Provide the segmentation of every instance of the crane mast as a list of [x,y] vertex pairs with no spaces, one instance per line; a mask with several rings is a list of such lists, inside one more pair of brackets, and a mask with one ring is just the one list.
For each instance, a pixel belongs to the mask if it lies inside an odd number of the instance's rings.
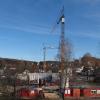
[[[65,21],[64,10],[64,6],[63,8],[60,12],[60,17],[58,16],[59,17],[56,23],[57,24],[60,24],[61,26],[61,30],[60,41],[59,48],[59,52],[60,56],[59,54],[60,58],[60,66],[59,70],[60,82],[60,93],[62,94],[62,98],[64,98],[64,90],[65,88],[69,88],[69,84],[70,74],[68,68],[68,62],[65,62],[69,60],[67,59],[66,58],[66,53],[69,53],[65,51],[67,50],[66,47],[67,45],[65,43]],[[56,26],[56,25],[53,27],[52,33],[53,32]]]
[[60,42],[60,54],[61,66],[60,67],[62,68],[60,68],[63,73],[64,69],[65,64],[64,66],[65,60],[65,42],[64,29],[65,22],[63,21],[65,21],[64,14],[61,16],[61,35],[60,39],[61,37]]
[[64,10],[64,6],[61,12],[61,15],[57,23],[58,25],[60,22],[61,26],[61,30],[60,43],[60,90],[61,94],[63,94],[62,96],[64,96],[64,93],[63,95],[64,91],[64,90],[66,82],[66,71],[67,69],[65,67],[65,51],[66,53],[65,46],[65,31],[64,33],[65,29],[64,30],[65,26],[65,21]]
[[65,65],[64,62],[65,64],[65,35],[64,31],[65,25],[65,21],[64,10],[64,6],[61,12],[61,15],[57,23],[58,25],[61,21],[61,30],[60,43],[60,61],[61,65],[60,63],[60,69],[62,73],[63,73]]
[[64,6],[60,13],[60,16],[57,22],[57,24],[61,23],[61,30],[60,43],[60,49],[59,47],[60,51],[60,70],[63,74],[64,68],[65,64],[64,66],[65,58],[65,35],[64,31],[65,25],[65,21],[64,10]]

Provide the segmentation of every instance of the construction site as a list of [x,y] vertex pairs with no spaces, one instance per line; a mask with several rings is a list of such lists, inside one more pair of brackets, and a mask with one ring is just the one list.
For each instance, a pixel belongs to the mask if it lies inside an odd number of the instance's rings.
[[[43,36],[37,37],[38,42],[34,39],[34,48],[31,50],[37,50],[38,53],[38,50],[39,44],[43,44],[41,47],[40,51],[42,52],[42,56],[41,54],[36,58],[43,58],[40,60],[27,60],[23,59],[11,58],[4,56],[0,58],[0,100],[100,100],[100,58],[97,56],[93,56],[89,51],[85,52],[85,54],[78,58],[73,58],[72,55],[73,49],[72,51],[72,46],[66,34],[68,33],[66,26],[67,26],[68,22],[66,11],[65,11],[67,8],[64,3],[65,1],[59,3],[60,7],[58,8],[61,10],[54,12],[54,13],[59,16],[47,17],[49,18],[56,19],[53,27],[53,24],[50,30],[50,35],[53,34],[57,29],[57,27],[60,31],[61,32],[57,31],[57,35],[58,33],[61,34],[56,36],[57,37],[58,36],[59,40],[55,41],[58,42],[55,44],[51,43],[51,38],[49,35],[49,38],[44,38],[45,32],[42,40],[38,40]],[[17,5],[15,11],[22,11],[24,10],[24,14],[28,15],[30,11],[27,10],[28,6],[30,7],[30,5],[33,6],[32,4],[39,3],[35,2],[28,2],[25,0],[27,2],[21,2],[26,4],[23,5],[29,5],[22,8],[18,10]],[[14,29],[17,30],[15,33],[19,30],[22,32],[33,32],[33,30],[27,29],[27,28],[23,30],[21,25],[23,24],[21,23],[20,27],[16,26],[15,28],[13,25],[11,29],[7,26],[5,26],[7,29],[13,31]],[[83,41],[85,49],[84,50],[80,47],[79,53],[84,51],[87,48],[89,47],[88,42]],[[26,40],[22,42],[24,43],[27,39],[27,43],[23,45],[23,48],[27,46],[26,44],[31,47],[30,43],[31,39],[28,40],[28,34],[25,38]],[[53,55],[55,54],[54,51],[56,48],[56,59],[50,59],[51,56],[54,57]],[[42,31],[38,29],[39,28],[43,26],[39,26],[35,29],[34,27],[35,33],[38,30],[42,33]],[[24,51],[19,54],[22,55],[26,53],[28,46],[25,51],[25,49],[22,50]],[[45,3],[43,2],[40,4],[44,3],[44,4],[49,7],[47,11],[48,11],[50,10],[49,5],[46,5],[47,1]],[[52,44],[56,46],[47,45],[48,41]],[[38,11],[35,10],[35,15],[39,15]],[[17,41],[16,43],[18,46],[22,43]],[[51,48],[52,52],[53,53],[48,53],[48,52]],[[47,42],[47,43],[42,43],[43,39]],[[73,13],[72,15],[76,14],[72,11],[69,12]],[[79,2],[78,6],[82,4],[78,1],[76,2]],[[20,19],[24,22],[24,18]],[[21,39],[23,39],[24,35],[22,35]],[[13,50],[15,46],[12,42],[13,46]],[[73,3],[68,1],[70,6],[71,3]],[[32,34],[31,33],[30,38],[32,38]],[[12,23],[16,23],[16,21],[14,22],[10,22]],[[75,17],[78,16],[77,13]],[[86,1],[85,3],[89,4]],[[41,6],[39,9],[42,9]],[[44,20],[45,19],[46,21],[46,18],[42,19]],[[17,35],[14,36],[17,38]],[[21,4],[20,7],[22,6]],[[42,11],[41,14],[42,16]],[[27,23],[28,25],[28,20]],[[81,42],[80,41],[80,46]],[[36,57],[35,55],[34,58]]]

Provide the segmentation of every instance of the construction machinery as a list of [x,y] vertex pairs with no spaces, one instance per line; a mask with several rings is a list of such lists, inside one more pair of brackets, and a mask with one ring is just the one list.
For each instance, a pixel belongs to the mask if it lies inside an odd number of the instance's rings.
[[60,12],[60,15],[58,19],[57,20],[56,24],[53,29],[53,32],[57,24],[60,24],[61,26],[61,32],[60,41],[59,52],[60,56],[59,54],[60,58],[60,60],[59,58],[60,62],[59,74],[60,76],[60,94],[61,92],[63,99],[64,97],[65,88],[69,88],[69,78],[70,76],[68,70],[68,65],[65,63],[68,63],[68,61],[66,61],[66,55],[65,57],[66,52],[65,39],[65,19],[64,10],[64,6],[63,8]]

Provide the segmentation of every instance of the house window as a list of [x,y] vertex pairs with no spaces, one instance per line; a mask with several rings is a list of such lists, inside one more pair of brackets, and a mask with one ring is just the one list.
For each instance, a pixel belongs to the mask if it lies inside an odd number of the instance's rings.
[[97,94],[100,94],[100,90],[97,90]]
[[70,90],[68,90],[68,94],[70,94]]
[[97,94],[97,90],[91,90],[91,94]]
[[65,90],[65,94],[70,94],[70,90]]
[[65,90],[65,94],[67,94],[67,90]]

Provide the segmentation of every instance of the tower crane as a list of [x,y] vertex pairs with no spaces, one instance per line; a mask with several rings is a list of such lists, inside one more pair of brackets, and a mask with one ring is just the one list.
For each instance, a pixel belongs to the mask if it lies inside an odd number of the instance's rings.
[[58,25],[61,21],[61,30],[60,43],[60,58],[61,64],[60,69],[63,73],[64,70],[64,66],[65,58],[65,32],[64,34],[65,21],[64,11],[64,7],[63,7],[60,18],[59,19],[57,23]]
[[57,22],[57,24],[61,24],[61,30],[60,43],[60,72],[61,70],[60,75],[60,91],[62,94],[62,98],[64,95],[64,91],[66,79],[66,75],[65,66],[65,29],[64,31],[65,25],[65,21],[64,10],[64,6],[61,12],[61,14]]
[[60,92],[63,93],[62,96],[64,96],[64,90],[65,87],[69,87],[69,75],[66,73],[68,72],[67,67],[65,69],[65,51],[66,53],[65,44],[65,28],[64,30],[65,26],[65,19],[64,10],[64,6],[60,13],[59,19],[57,20],[56,24],[53,29],[54,30],[57,24],[61,24],[61,30],[60,43],[60,49],[59,47],[60,51]]
[[49,46],[44,46],[43,49],[43,56],[44,54],[43,58],[44,62],[43,67],[45,68],[43,68],[45,71],[46,67],[46,53],[47,49],[59,49],[57,47]]
[[65,35],[64,31],[65,23],[64,8],[63,6],[63,8],[60,12],[59,16],[57,17],[59,17],[56,21],[56,23],[53,28],[51,32],[53,32],[58,24],[61,24],[61,30],[60,43],[60,48],[59,46],[60,54],[60,63],[61,61],[60,69],[62,73],[64,70],[65,54]]

